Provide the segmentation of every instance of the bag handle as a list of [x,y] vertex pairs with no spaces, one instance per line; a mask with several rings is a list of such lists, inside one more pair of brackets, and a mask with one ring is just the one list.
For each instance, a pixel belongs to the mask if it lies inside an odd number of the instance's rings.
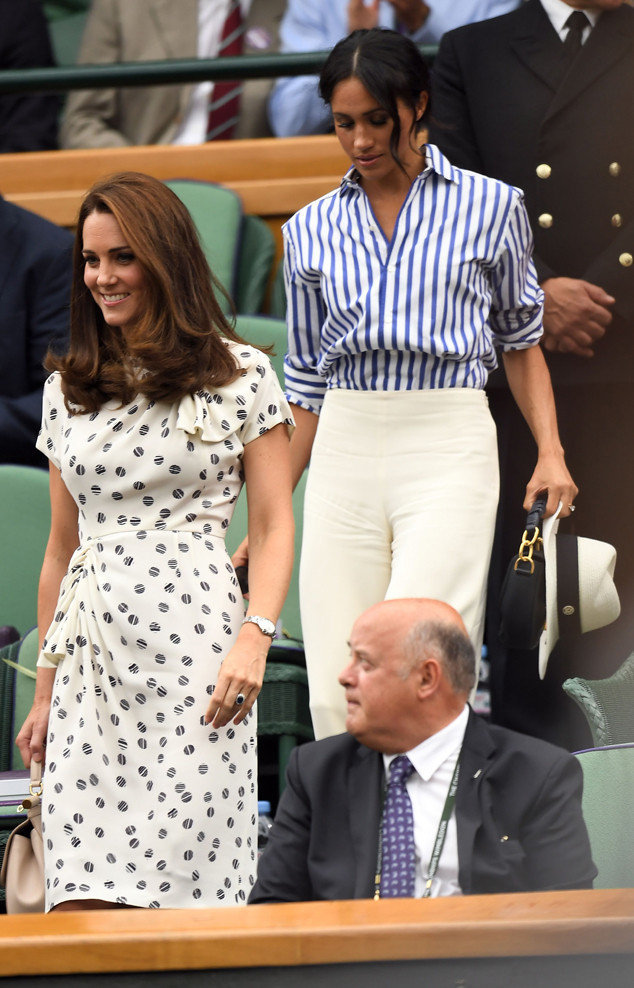
[[514,570],[524,572],[531,576],[534,571],[533,552],[541,552],[543,544],[540,528],[541,521],[547,505],[547,491],[541,491],[527,514],[526,525],[514,565]]
[[30,764],[30,777],[29,792],[31,797],[41,797],[43,791],[42,778],[42,762],[36,762],[32,757]]

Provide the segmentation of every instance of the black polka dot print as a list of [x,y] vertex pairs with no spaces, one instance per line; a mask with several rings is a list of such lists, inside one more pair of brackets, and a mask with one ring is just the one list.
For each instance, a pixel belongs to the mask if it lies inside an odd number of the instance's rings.
[[56,466],[79,508],[80,545],[70,563],[39,663],[57,665],[49,727],[43,808],[47,909],[66,899],[94,898],[148,908],[181,908],[244,904],[255,876],[257,807],[256,718],[217,731],[204,723],[204,715],[222,659],[231,646],[243,616],[243,601],[223,541],[243,480],[241,462],[244,446],[278,423],[293,421],[268,358],[251,347],[229,343],[243,370],[238,380],[214,393],[200,392],[172,405],[139,397],[126,408],[109,402],[98,413],[70,415],[65,408],[58,374],[51,375],[45,387],[43,422],[38,444]]

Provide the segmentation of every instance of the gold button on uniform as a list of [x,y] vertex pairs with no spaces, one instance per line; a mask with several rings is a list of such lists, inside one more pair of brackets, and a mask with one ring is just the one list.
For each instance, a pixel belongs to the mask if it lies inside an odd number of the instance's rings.
[[630,267],[634,263],[634,259],[631,253],[625,252],[620,255],[619,259],[619,263],[624,267]]
[[617,228],[621,228],[623,223],[622,216],[617,213],[612,216],[611,220],[612,226]]
[[546,179],[550,177],[552,170],[548,164],[542,163],[537,166],[536,171],[537,176],[541,179]]
[[538,218],[538,222],[541,227],[547,229],[551,227],[553,223],[553,218],[551,214],[547,213],[542,213]]
[[615,177],[619,176],[621,169],[621,165],[617,162],[612,162],[609,166],[609,172],[610,176]]

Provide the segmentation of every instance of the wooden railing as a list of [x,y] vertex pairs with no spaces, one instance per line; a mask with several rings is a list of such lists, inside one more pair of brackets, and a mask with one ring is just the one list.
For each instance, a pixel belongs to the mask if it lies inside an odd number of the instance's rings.
[[[453,961],[456,973],[477,970],[479,963],[496,958],[517,973],[517,958],[542,958],[542,964],[578,970],[601,970],[604,963],[631,975],[617,983],[630,985],[634,971],[634,890],[601,890],[433,899],[304,903],[203,910],[162,911],[126,910],[22,916],[0,916],[0,973],[4,976],[43,976],[100,973],[278,969],[275,985],[301,984],[301,971],[289,971],[306,965],[323,966],[323,983],[336,984],[334,965],[371,966],[378,963]],[[584,978],[541,983],[587,984]],[[524,985],[524,980],[508,978],[495,984]],[[256,985],[257,980],[232,982]],[[452,976],[441,983],[455,983]]]
[[261,216],[273,230],[280,249],[280,225],[300,207],[337,186],[349,163],[336,138],[330,135],[298,138],[277,138],[220,142],[189,147],[161,146],[6,154],[0,156],[0,193],[8,200],[33,211],[62,226],[72,228],[84,193],[101,176],[124,170],[143,171],[162,179],[189,178],[216,182],[227,186],[240,195],[245,211]]

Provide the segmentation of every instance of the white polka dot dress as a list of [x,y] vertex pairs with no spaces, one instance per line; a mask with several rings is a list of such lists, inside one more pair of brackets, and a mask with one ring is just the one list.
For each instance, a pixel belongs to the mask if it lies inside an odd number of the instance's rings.
[[66,899],[102,899],[141,907],[182,908],[245,904],[255,874],[257,809],[256,716],[215,731],[203,719],[222,658],[230,648],[243,618],[243,601],[223,540],[242,484],[241,457],[244,446],[278,423],[293,421],[268,358],[248,345],[229,344],[244,370],[235,382],[212,393],[199,393],[172,404],[139,397],[129,407],[110,402],[96,413],[68,415],[57,373],[45,385],[43,420],[38,446],[58,468],[79,509],[80,544],[70,563],[39,665],[57,664],[49,726],[43,807],[47,909]]

